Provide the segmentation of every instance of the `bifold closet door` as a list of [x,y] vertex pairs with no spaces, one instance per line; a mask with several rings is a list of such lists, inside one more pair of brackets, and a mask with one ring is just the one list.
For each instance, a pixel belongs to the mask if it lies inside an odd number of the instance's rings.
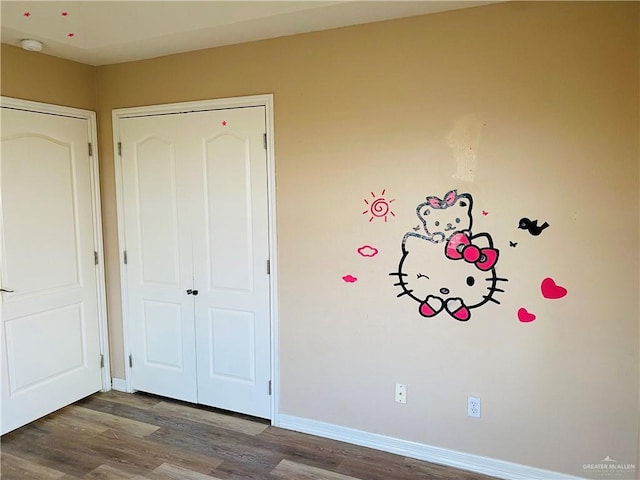
[[0,271],[2,286],[0,311],[1,327],[1,430],[3,434],[102,389],[98,305],[98,287],[94,254],[95,241],[94,235],[91,162],[88,150],[89,123],[87,119],[18,110],[2,107],[1,112],[2,134],[0,164]]
[[129,118],[121,121],[122,160],[124,169],[128,292],[128,321],[130,325],[134,389],[160,394],[266,418],[270,417],[270,330],[268,260],[269,256],[266,152],[264,144],[265,107],[247,107],[169,115]]

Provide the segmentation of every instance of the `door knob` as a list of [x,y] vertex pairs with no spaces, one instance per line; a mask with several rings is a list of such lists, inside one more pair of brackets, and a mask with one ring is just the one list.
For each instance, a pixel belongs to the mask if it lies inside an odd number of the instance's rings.
[[193,290],[189,289],[185,291],[187,292],[186,293],[189,295],[191,295],[193,292]]
[[193,292],[192,292],[194,296],[198,295],[198,290],[193,290]]
[[0,288],[0,292],[13,293],[14,291],[15,290],[3,289],[5,288]]

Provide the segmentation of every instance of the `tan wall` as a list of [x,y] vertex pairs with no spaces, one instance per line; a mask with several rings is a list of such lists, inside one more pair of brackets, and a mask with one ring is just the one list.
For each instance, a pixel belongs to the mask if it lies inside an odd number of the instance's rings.
[[[123,377],[111,115],[112,108],[265,93],[274,93],[279,264],[281,413],[582,476],[584,464],[600,462],[607,454],[622,463],[635,463],[638,443],[639,235],[639,5],[635,2],[515,2],[234,46],[98,68],[98,106],[105,237],[108,261],[109,313],[114,377]],[[474,195],[474,231],[490,231],[501,254],[497,272],[508,279],[497,296],[501,302],[476,309],[470,322],[459,322],[442,313],[431,320],[418,315],[417,304],[393,286],[404,233],[416,226],[415,208],[428,194],[441,196],[452,188]],[[396,217],[368,222],[362,199],[386,188]],[[540,280],[550,275],[569,290],[564,299],[546,300],[540,294]],[[522,216],[548,221],[552,226],[536,238],[515,227]],[[466,395],[482,396],[483,419],[466,418]],[[477,163],[472,181],[456,178],[457,166],[475,155]],[[395,382],[409,384],[407,405],[392,402]],[[354,251],[363,244],[376,245],[381,254],[366,260]],[[515,314],[521,306],[537,314],[536,322],[521,324]],[[360,279],[349,285],[340,279],[349,273]]]
[[22,99],[86,109],[95,111],[97,106],[96,79],[96,72],[94,67],[71,61],[27,51],[11,45],[2,44],[0,52],[1,71],[0,86],[1,95]]

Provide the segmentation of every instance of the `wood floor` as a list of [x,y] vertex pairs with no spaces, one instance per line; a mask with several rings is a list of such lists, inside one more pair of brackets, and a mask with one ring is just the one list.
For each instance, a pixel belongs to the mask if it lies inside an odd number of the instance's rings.
[[156,480],[254,479],[315,480],[427,480],[490,480],[488,477],[356,446],[272,427],[266,422],[144,394],[128,394],[112,391],[91,396],[35,422],[3,436],[1,440],[1,479],[6,480],[51,479]]

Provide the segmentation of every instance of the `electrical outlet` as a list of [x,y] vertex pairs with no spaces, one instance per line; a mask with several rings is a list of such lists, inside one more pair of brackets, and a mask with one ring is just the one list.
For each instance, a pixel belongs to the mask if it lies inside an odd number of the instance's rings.
[[479,418],[481,417],[481,400],[479,397],[469,396],[468,395],[467,412],[468,417],[472,417]]
[[407,400],[407,386],[408,385],[396,383],[395,394],[395,402],[399,403],[406,404]]

